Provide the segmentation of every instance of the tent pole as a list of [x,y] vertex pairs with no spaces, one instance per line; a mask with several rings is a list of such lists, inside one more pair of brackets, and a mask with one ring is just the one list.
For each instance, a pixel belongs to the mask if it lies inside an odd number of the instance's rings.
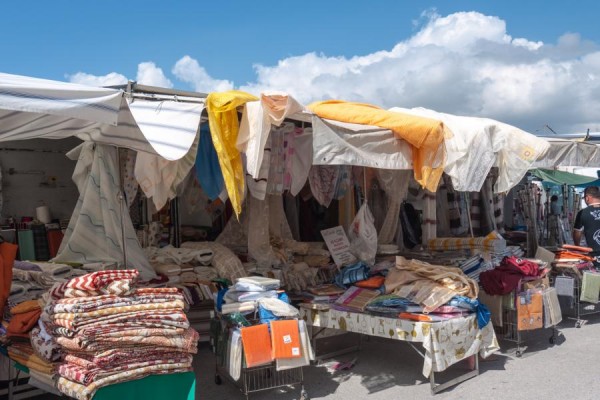
[[466,207],[468,220],[469,226],[470,236],[473,237],[474,237],[472,222],[471,214],[470,210],[471,206],[471,202],[469,194],[469,192],[465,192],[466,201],[467,203]]
[[119,177],[119,189],[118,196],[120,208],[121,230],[122,239],[123,261],[123,268],[128,270],[128,262],[127,255],[125,234],[124,221],[124,214],[126,207],[125,208],[126,201],[124,193],[124,184],[122,172],[120,152],[120,147],[116,146],[117,160],[118,169]]

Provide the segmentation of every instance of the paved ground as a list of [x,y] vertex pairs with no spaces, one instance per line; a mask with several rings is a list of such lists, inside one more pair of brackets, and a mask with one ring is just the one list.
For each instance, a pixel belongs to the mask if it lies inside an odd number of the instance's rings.
[[[358,357],[356,364],[350,371],[331,372],[324,366],[313,366],[305,368],[305,387],[311,399],[359,399],[386,400],[402,398],[413,399],[508,399],[600,399],[600,380],[598,374],[600,367],[600,316],[589,316],[589,322],[581,328],[576,328],[573,320],[565,320],[559,327],[561,334],[556,345],[549,344],[550,330],[534,331],[525,336],[525,345],[529,346],[521,358],[515,357],[514,343],[501,341],[502,351],[491,361],[480,362],[480,375],[436,395],[431,395],[428,381],[421,375],[422,359],[414,350],[405,343],[374,338],[363,343],[362,349],[358,354],[339,356],[337,361],[346,361]],[[208,346],[203,344],[195,361],[197,376],[197,399],[243,399],[244,397],[232,383],[226,380],[219,386],[214,383],[214,359]],[[299,388],[282,390],[276,389],[250,394],[250,400],[290,400],[299,398]]]

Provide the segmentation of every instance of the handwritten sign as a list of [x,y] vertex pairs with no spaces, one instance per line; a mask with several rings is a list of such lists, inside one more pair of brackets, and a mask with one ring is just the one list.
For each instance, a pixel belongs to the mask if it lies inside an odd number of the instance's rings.
[[351,264],[356,262],[356,258],[350,251],[350,244],[346,234],[342,226],[338,226],[336,227],[320,231],[327,246],[336,265],[341,266]]

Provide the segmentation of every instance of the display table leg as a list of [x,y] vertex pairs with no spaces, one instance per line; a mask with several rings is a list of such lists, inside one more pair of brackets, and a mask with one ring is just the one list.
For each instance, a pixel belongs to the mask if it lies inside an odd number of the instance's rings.
[[442,384],[437,384],[435,380],[435,373],[432,369],[430,376],[430,385],[432,394],[436,394],[460,383],[477,376],[479,373],[479,364],[478,353],[466,359],[469,365],[470,371]]

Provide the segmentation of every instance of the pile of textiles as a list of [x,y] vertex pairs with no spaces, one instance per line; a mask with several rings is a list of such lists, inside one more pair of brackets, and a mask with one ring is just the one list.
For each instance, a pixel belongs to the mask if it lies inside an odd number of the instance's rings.
[[[62,355],[59,347],[48,332],[40,319],[41,309],[43,302],[35,300],[28,300],[17,305],[10,310],[11,319],[2,333],[0,340],[7,349],[8,355],[11,359],[29,368],[31,376],[36,378],[30,380],[31,385],[54,393],[59,394],[53,384],[57,369],[57,362],[61,359]],[[48,386],[41,382],[53,383]]]
[[309,288],[305,291],[301,293],[305,303],[310,303],[314,304],[319,303],[332,303],[340,297],[345,291],[345,290],[335,285],[331,284],[325,284]]
[[500,265],[504,257],[509,257],[513,256],[519,258],[524,257],[525,251],[519,246],[507,246],[506,250],[499,252],[492,252],[490,253],[493,265],[496,266]]
[[192,250],[196,250],[204,252],[210,250],[213,254],[210,264],[216,271],[218,277],[226,279],[233,283],[238,278],[246,276],[247,274],[243,267],[241,260],[229,249],[220,243],[212,242],[184,242],[181,246],[180,250],[188,249]]
[[320,242],[296,242],[295,246],[288,246],[294,251],[294,262],[298,263],[303,262],[307,264],[311,267],[319,268],[321,267],[325,267],[331,264],[331,259],[330,252],[325,249],[324,243]]
[[135,270],[106,270],[92,273],[72,279],[51,291],[52,299],[45,307],[41,317],[50,333],[54,336],[66,355],[63,363],[59,365],[57,387],[63,394],[82,400],[90,400],[99,388],[120,382],[138,379],[153,374],[167,374],[191,371],[193,354],[197,352],[198,333],[189,327],[189,323],[183,310],[185,305],[183,296],[177,288],[136,288],[139,272]]
[[430,239],[427,243],[429,250],[441,251],[454,250],[480,250],[497,253],[505,251],[506,247],[506,241],[498,235],[493,232],[484,237],[468,238],[440,238]]
[[478,294],[478,284],[466,276],[461,269],[430,264],[419,260],[408,260],[400,256],[396,260],[396,266],[388,272],[385,281],[385,290],[387,294],[394,294],[412,301],[422,306],[424,312],[431,312],[449,301],[456,296],[465,296],[472,299],[476,299]]
[[512,292],[519,284],[522,278],[527,277],[536,277],[543,278],[548,270],[540,268],[540,264],[530,260],[513,257],[505,257],[499,266],[491,270],[486,271],[480,274],[480,283],[487,294],[494,295],[503,295]]
[[76,271],[72,266],[64,264],[41,262],[31,262],[15,260],[12,269],[12,281],[8,300],[8,304],[12,306],[28,300],[38,299],[40,297],[57,282],[63,282],[74,275]]
[[485,271],[493,268],[492,263],[484,260],[480,255],[476,255],[472,257],[459,263],[459,268],[463,271],[465,275],[477,282],[479,282],[479,277],[481,273]]
[[407,299],[391,294],[378,296],[368,303],[365,309],[368,313],[390,317],[396,317],[402,319],[408,319],[418,321],[427,321],[431,322],[440,321],[463,316],[475,312],[477,315],[477,321],[480,329],[487,325],[492,316],[486,306],[480,303],[478,299],[472,299],[465,296],[454,296],[446,303],[429,312],[425,312],[422,306]]
[[256,310],[256,302],[261,299],[268,298],[278,298],[278,290],[281,285],[281,280],[256,276],[246,277],[238,278],[233,286],[220,292],[217,302],[217,309],[224,314],[237,313],[248,313]]
[[261,322],[266,322],[283,318],[293,318],[298,317],[299,311],[294,307],[289,304],[289,299],[286,293],[280,290],[280,281],[276,279],[255,276],[238,278],[235,285],[230,288],[222,290],[219,294],[216,306],[217,310],[224,314],[249,314],[256,311]]
[[150,247],[145,248],[144,251],[148,258],[156,273],[166,276],[169,284],[193,283],[199,280],[209,280],[217,278],[217,271],[210,265],[213,259],[214,253],[211,248],[176,248],[170,245],[162,248]]
[[151,247],[145,248],[144,250],[160,280],[150,282],[160,284],[165,286],[179,288],[182,292],[188,304],[192,305],[201,303],[207,300],[214,300],[213,293],[215,291],[211,281],[218,278],[217,270],[211,264],[213,260],[214,253],[212,249],[208,247],[204,248],[176,248],[169,245],[163,248]]
[[320,283],[318,279],[318,275],[319,269],[309,266],[306,262],[293,263],[295,264],[285,265],[281,268],[281,275],[283,286],[285,286],[287,290],[300,292],[310,287],[316,286]]
[[572,262],[576,263],[583,262],[593,262],[594,258],[590,254],[593,250],[593,248],[570,245],[563,245],[559,250],[555,252],[555,262]]

